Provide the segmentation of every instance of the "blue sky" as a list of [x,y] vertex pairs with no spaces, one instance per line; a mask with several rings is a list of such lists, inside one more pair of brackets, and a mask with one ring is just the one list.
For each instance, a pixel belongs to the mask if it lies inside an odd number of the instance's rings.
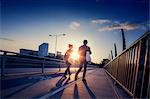
[[148,30],[149,12],[149,0],[1,0],[1,24],[0,39],[2,47],[1,48],[5,50],[14,51],[19,51],[20,48],[25,48],[29,49],[38,50],[38,45],[44,42],[49,42],[49,52],[54,52],[55,38],[47,36],[50,34],[59,34],[64,33],[67,35],[64,37],[58,37],[58,50],[64,53],[67,48],[67,44],[70,43],[74,44],[74,48],[76,51],[81,44],[82,46],[82,42],[85,38],[89,41],[89,45],[93,51],[92,58],[93,62],[98,62],[104,58],[107,58],[109,54],[111,49],[114,49],[112,44],[116,43],[117,45],[118,52],[121,52],[122,47],[121,42],[121,34],[120,29],[124,28],[127,43],[127,47],[128,46],[145,32]]

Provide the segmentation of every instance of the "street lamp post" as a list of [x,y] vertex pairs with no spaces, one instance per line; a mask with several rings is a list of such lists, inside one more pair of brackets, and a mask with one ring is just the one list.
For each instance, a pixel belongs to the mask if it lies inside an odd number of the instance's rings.
[[55,54],[57,54],[57,38],[60,36],[65,36],[67,34],[63,34],[53,35],[50,34],[49,36],[51,36],[55,37]]

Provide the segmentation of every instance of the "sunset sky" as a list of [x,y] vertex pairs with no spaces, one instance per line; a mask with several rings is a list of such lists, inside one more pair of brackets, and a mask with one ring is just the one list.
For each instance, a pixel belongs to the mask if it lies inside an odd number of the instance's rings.
[[98,63],[104,58],[108,58],[111,49],[114,51],[114,43],[116,43],[118,52],[121,52],[122,48],[121,32],[120,29],[122,28],[124,29],[127,45],[128,46],[148,30],[148,24],[150,23],[149,16],[149,0],[1,0],[1,10],[0,43],[0,49],[11,51],[19,52],[20,48],[30,49],[34,50],[38,50],[38,46],[42,43],[45,42],[49,43],[49,52],[55,52],[55,38],[48,35],[51,34],[61,34],[65,32],[66,36],[60,36],[58,39],[58,45],[57,50],[62,52],[64,54],[68,47],[68,44],[74,44],[74,50],[76,51],[84,39],[87,39],[89,43],[87,44],[90,46],[93,53],[92,56],[92,61]]

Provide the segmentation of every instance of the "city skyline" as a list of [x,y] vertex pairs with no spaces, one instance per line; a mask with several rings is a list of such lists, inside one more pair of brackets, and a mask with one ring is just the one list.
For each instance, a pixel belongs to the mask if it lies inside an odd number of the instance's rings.
[[58,38],[58,45],[57,50],[62,52],[64,54],[68,47],[68,44],[73,44],[76,52],[80,45],[82,45],[82,40],[87,39],[89,43],[87,44],[90,46],[93,53],[92,56],[92,61],[99,63],[103,58],[107,58],[111,50],[115,51],[114,50],[114,43],[116,43],[118,52],[122,51],[121,29],[124,29],[126,39],[127,47],[148,30],[149,26],[148,27],[149,21],[149,9],[148,0],[125,0],[121,1],[117,0],[84,0],[43,0],[45,1],[39,0],[1,0],[1,29],[0,38],[2,49],[11,51],[15,51],[19,52],[19,48],[24,48],[28,49],[37,50],[39,45],[45,42],[49,43],[49,52],[55,52],[55,37],[49,37],[49,34],[61,34],[65,32],[66,36]]

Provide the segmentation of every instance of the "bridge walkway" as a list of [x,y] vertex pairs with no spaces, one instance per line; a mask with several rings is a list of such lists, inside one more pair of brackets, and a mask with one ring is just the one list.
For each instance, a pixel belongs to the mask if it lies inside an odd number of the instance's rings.
[[45,75],[38,75],[30,76],[19,78],[11,78],[2,80],[2,92],[1,94],[2,98],[42,98],[40,99],[47,98],[60,98],[64,99],[69,98],[67,99],[76,98],[81,98],[85,99],[90,98],[111,98],[115,99],[120,98],[130,98],[130,96],[118,86],[116,85],[114,85],[114,81],[108,76],[104,69],[98,68],[93,68],[95,69],[90,69],[87,71],[86,80],[87,81],[82,81],[82,71],[79,75],[79,79],[76,81],[74,81],[74,78],[75,74],[72,74],[70,78],[69,77],[65,79],[61,79],[63,74],[61,73]]

